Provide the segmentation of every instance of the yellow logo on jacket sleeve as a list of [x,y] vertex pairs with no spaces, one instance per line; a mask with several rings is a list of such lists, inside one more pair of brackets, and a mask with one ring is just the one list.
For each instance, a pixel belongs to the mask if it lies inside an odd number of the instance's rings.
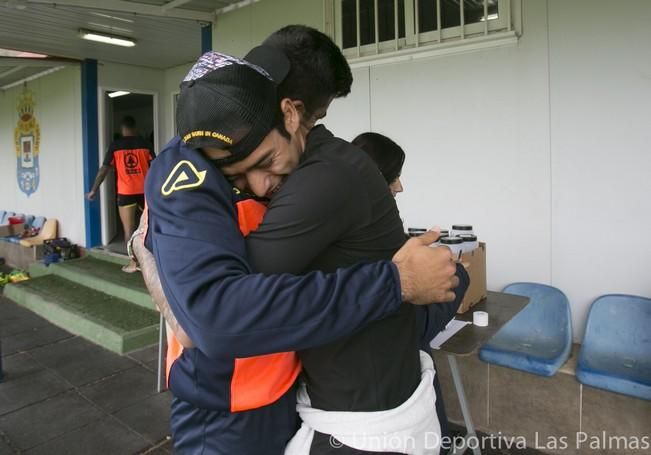
[[184,160],[176,164],[161,188],[161,193],[165,196],[170,196],[174,191],[186,190],[196,188],[202,185],[205,179],[207,170],[199,171],[190,161]]

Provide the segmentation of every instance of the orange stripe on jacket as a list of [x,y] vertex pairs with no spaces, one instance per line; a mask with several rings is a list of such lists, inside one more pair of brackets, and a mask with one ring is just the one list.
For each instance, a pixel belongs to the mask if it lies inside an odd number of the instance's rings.
[[[243,358],[235,358],[231,383],[231,412],[237,412],[249,410],[272,404],[285,394],[292,386],[300,373],[302,366],[295,352],[286,352]],[[236,202],[240,232],[245,236],[258,227],[266,211],[266,206],[253,199],[246,199]],[[174,362],[180,357],[183,351],[183,347],[178,341],[171,330],[167,330],[166,380],[169,386],[170,372]]]

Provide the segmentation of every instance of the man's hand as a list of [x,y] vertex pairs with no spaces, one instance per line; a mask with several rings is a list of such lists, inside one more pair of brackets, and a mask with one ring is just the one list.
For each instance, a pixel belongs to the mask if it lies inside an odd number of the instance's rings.
[[[183,329],[179,324],[171,310],[162,288],[154,257],[144,246],[144,238],[141,233],[132,243],[133,252],[138,260],[146,286],[153,300],[180,344],[185,348],[189,348],[193,347],[192,341]],[[141,227],[144,221],[144,215],[141,220],[141,224],[139,228],[136,232],[142,233]]]
[[429,245],[435,242],[440,234],[436,231],[429,231],[423,235],[409,239],[401,249],[394,255],[393,260],[399,271],[403,299],[408,302],[419,305],[429,304],[433,302],[441,303],[454,301],[456,294],[452,291],[460,282],[455,275],[456,267],[451,251],[446,247],[431,248]]
[[92,201],[94,200],[96,196],[96,192],[93,190],[89,191],[91,192],[86,193],[85,197],[86,197],[87,200]]

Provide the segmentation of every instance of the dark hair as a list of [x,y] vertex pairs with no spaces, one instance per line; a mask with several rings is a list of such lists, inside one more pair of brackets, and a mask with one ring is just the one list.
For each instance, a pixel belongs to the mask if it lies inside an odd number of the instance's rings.
[[351,143],[363,150],[375,161],[388,184],[392,183],[396,179],[400,176],[405,159],[405,154],[402,148],[389,138],[381,134],[370,132],[359,134]]
[[311,117],[317,108],[325,106],[331,97],[338,98],[349,94],[353,79],[350,68],[342,52],[332,40],[325,34],[313,28],[302,25],[288,25],[271,34],[262,44],[281,50],[288,57],[291,67],[290,71],[277,90],[279,100],[286,98],[303,101],[305,108],[305,118]]
[[136,123],[135,119],[131,116],[124,116],[120,124],[121,127],[133,130],[134,129],[136,128]]

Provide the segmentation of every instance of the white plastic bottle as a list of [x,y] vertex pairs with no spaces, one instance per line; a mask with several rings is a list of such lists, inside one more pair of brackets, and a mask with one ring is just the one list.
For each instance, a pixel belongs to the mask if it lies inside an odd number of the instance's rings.
[[423,228],[408,228],[408,232],[407,233],[409,237],[415,237],[426,233],[427,231],[427,229]]
[[476,236],[473,234],[462,234],[458,236],[464,241],[463,245],[464,253],[472,252],[473,251],[479,247],[479,243]]
[[464,251],[464,242],[462,238],[454,236],[449,236],[451,237],[446,237],[440,238],[437,246],[447,246],[451,251],[456,260],[458,259]]
[[454,225],[453,224],[450,234],[452,236],[458,236],[462,234],[474,234],[473,227],[472,225],[458,224]]

